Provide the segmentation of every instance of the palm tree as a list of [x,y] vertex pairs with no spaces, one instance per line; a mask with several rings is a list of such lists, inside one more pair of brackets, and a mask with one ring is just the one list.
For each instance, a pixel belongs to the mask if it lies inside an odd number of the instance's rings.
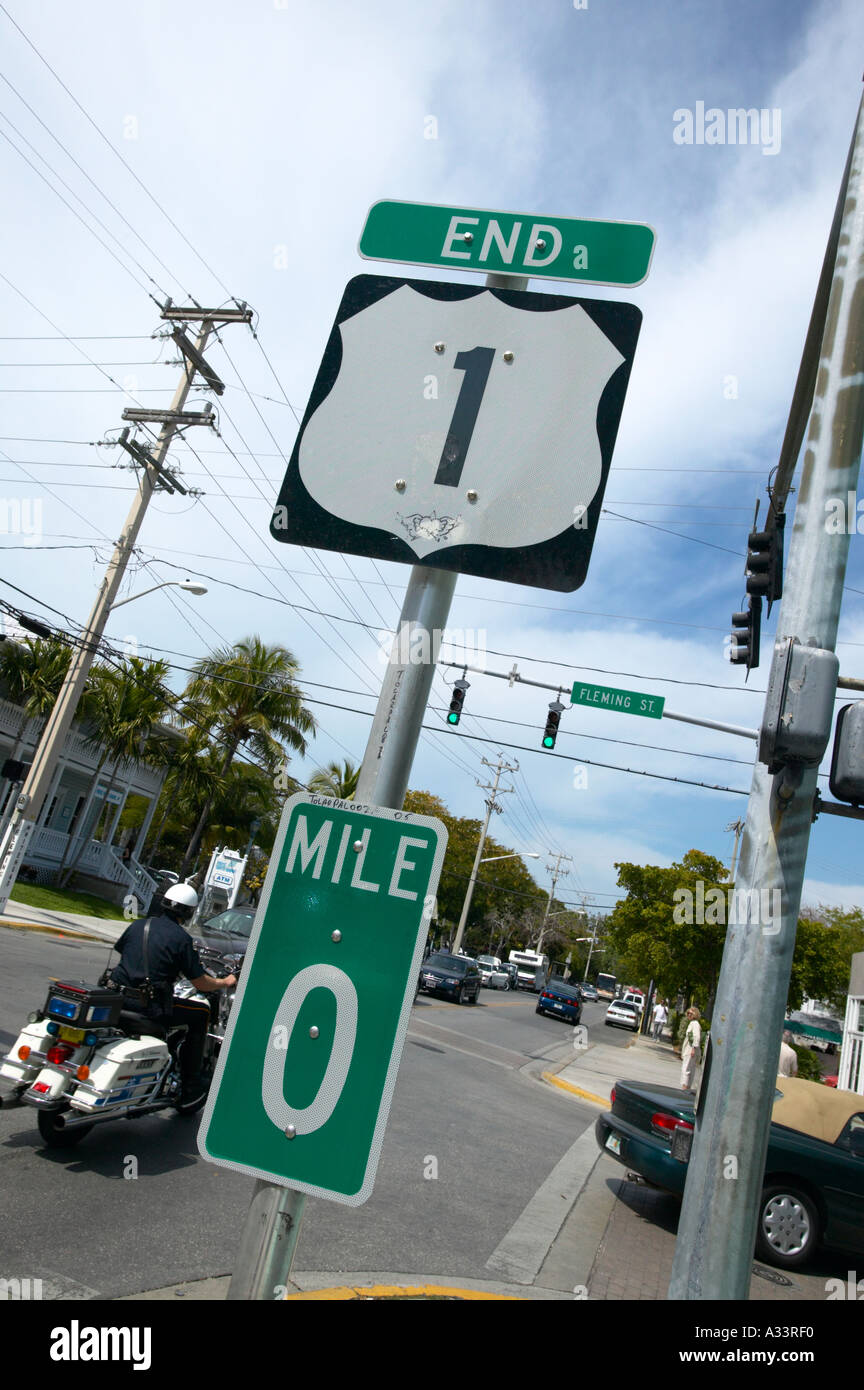
[[[266,646],[257,635],[216,651],[196,664],[184,695],[194,709],[196,722],[209,728],[224,750],[221,773],[226,776],[239,749],[243,746],[271,775],[285,766],[285,745],[302,755],[306,751],[306,735],[315,735],[314,715],[302,704],[302,696],[294,682],[299,673],[299,663],[290,651],[280,646]],[[189,874],[210,815],[214,799],[213,793],[206,800],[179,871],[181,880]]]
[[309,781],[309,790],[323,796],[347,800],[353,799],[360,775],[360,767],[346,759],[341,766],[336,762],[332,762],[314,772]]
[[70,662],[71,649],[56,638],[42,639],[26,639],[23,643],[8,639],[0,644],[0,677],[11,699],[23,711],[10,759],[16,760],[23,747],[25,730],[31,719],[47,719],[58,697]]
[[[110,760],[112,766],[103,802],[107,830],[111,793],[121,771],[144,761],[147,744],[168,709],[168,695],[164,685],[169,666],[163,661],[148,662],[136,657],[129,657],[117,668],[106,666],[93,667],[89,681],[88,716],[90,728],[87,742],[100,749],[99,762],[93,775],[81,824],[83,831],[86,825],[86,806],[92,802],[103,769]],[[66,886],[86,846],[87,836],[82,832],[74,848],[71,835],[60,868],[59,886]],[[64,869],[64,864],[71,851],[73,861]]]
[[[198,807],[207,796],[218,791],[220,782],[219,768],[213,747],[209,742],[206,732],[193,725],[178,731],[179,736],[169,739],[162,757],[160,748],[157,765],[169,768],[160,795],[159,807],[161,814],[146,852],[147,861],[153,863],[171,817],[183,816],[191,805]],[[138,858],[144,860],[145,850],[143,845]],[[148,754],[148,761],[154,761]]]

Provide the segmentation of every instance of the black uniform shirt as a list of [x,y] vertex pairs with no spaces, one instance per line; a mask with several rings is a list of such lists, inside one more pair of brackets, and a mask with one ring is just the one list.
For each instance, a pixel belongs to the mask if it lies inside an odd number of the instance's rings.
[[[112,971],[113,980],[121,986],[139,988],[148,975],[151,981],[172,984],[181,973],[189,980],[201,977],[205,972],[192,939],[184,928],[166,916],[137,919],[129,925],[114,947],[121,956],[121,961]],[[147,921],[151,923],[147,947],[149,970],[145,969],[143,944],[144,928]]]

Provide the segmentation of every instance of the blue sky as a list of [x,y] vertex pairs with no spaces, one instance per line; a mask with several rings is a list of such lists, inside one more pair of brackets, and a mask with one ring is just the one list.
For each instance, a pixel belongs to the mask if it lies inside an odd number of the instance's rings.
[[[208,575],[204,599],[159,592],[112,617],[107,634],[187,666],[210,646],[255,632],[296,652],[314,704],[321,730],[299,775],[334,758],[362,756],[381,671],[377,630],[395,621],[406,570],[272,543],[269,515],[297,427],[315,374],[345,282],[357,273],[391,269],[360,260],[355,247],[368,207],[380,197],[651,223],[658,243],[649,280],[633,292],[591,287],[587,296],[634,301],[645,317],[588,580],[571,596],[460,577],[450,626],[483,634],[490,667],[565,685],[577,677],[664,695],[672,709],[756,727],[770,648],[749,683],[724,660],[723,640],[742,597],[745,537],[777,456],[860,91],[861,9],[854,3],[612,3],[456,3],[243,3],[8,5],[7,10],[161,206],[156,206],[0,10],[0,129],[42,172],[50,188],[4,138],[0,143],[4,201],[0,278],[1,495],[42,507],[42,536],[1,535],[4,578],[81,624],[132,496],[116,450],[95,448],[130,402],[65,339],[34,341],[61,330],[91,358],[145,405],[167,405],[177,374],[153,333],[160,319],[145,290],[220,305],[230,293],[254,305],[261,341],[230,327],[210,356],[230,385],[220,406],[220,437],[199,433],[173,457],[204,499],[156,498],[124,594],[168,578]],[[747,790],[752,745],[723,734],[588,710],[566,712],[557,749],[583,761],[587,786],[575,785],[573,763],[544,757],[539,748],[548,695],[476,676],[458,734],[424,736],[411,779],[463,815],[482,815],[481,757],[518,756],[521,770],[493,828],[498,840],[544,855],[564,850],[574,861],[558,895],[613,902],[616,859],[669,863],[694,846],[729,860],[733,838],[724,827],[745,813],[747,798],[598,767],[598,762]],[[823,817],[813,828],[804,902],[864,903],[858,826]],[[674,112],[695,106],[780,110],[781,147],[675,144]],[[861,596],[847,591],[838,646],[843,673],[861,674],[864,631]],[[56,195],[59,175],[82,200],[86,229]],[[860,539],[853,537],[847,584],[864,589]],[[308,604],[333,616],[302,619],[289,604]],[[534,282],[532,289],[578,294],[572,286]],[[437,139],[424,139],[427,116],[437,118]],[[51,617],[5,587],[2,596]],[[431,703],[447,705],[440,678]],[[374,630],[347,623],[357,612]]]

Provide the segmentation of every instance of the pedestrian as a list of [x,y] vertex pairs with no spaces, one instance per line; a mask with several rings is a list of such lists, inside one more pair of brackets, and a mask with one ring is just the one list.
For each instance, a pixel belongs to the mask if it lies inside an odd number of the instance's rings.
[[654,1040],[660,1040],[665,1026],[668,1020],[668,1012],[665,1004],[663,1000],[659,998],[653,1009],[652,1014],[653,1025],[652,1034]]
[[792,1045],[793,1041],[793,1035],[789,1030],[783,1032],[778,1067],[778,1076],[796,1077],[798,1072],[797,1055]]
[[687,1010],[686,1017],[688,1021],[684,1035],[681,1053],[682,1059],[681,1082],[681,1088],[687,1090],[693,1089],[692,1084],[696,1067],[701,1057],[701,1036],[700,1013],[697,1007],[692,1007]]

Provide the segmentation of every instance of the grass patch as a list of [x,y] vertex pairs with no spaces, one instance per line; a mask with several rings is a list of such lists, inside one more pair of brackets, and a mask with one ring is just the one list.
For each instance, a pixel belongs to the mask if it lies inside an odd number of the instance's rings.
[[49,888],[17,882],[12,890],[11,897],[13,901],[48,911],[71,913],[111,920],[123,920],[124,916],[122,909],[117,905],[105,899],[86,893],[79,893]]

